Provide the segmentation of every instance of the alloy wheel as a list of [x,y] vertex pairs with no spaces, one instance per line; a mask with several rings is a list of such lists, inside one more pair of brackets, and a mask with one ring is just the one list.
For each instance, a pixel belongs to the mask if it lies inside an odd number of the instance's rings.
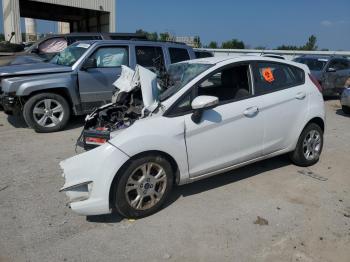
[[53,99],[48,99],[48,98],[40,101],[35,104],[33,111],[33,116],[36,123],[43,127],[54,127],[58,125],[62,120],[64,116],[64,110],[62,105],[57,100]]
[[322,143],[321,138],[321,134],[316,130],[312,130],[308,132],[304,139],[303,144],[303,151],[304,157],[308,160],[313,160],[318,158],[320,154]]
[[125,191],[126,200],[131,207],[137,210],[146,210],[153,207],[160,201],[164,194],[167,184],[167,178],[165,170],[158,164],[152,162],[148,162],[136,168],[129,177],[126,184]]

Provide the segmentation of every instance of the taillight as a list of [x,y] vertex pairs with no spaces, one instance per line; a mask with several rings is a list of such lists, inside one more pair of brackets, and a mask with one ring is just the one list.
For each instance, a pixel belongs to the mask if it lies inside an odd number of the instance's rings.
[[314,75],[309,74],[310,79],[320,92],[322,93],[322,87],[318,80],[313,76]]

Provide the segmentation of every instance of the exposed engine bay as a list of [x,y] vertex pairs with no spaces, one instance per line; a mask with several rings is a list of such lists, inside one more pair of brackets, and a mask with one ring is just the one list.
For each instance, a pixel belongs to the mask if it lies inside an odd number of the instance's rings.
[[112,102],[94,110],[91,114],[86,117],[84,128],[77,142],[77,145],[82,146],[86,149],[90,149],[100,145],[108,141],[111,137],[110,133],[120,130],[128,128],[137,120],[148,116],[158,108],[159,102],[158,98],[161,88],[157,81],[157,75],[151,71],[143,67],[139,66],[136,67],[135,71],[123,65],[121,75],[113,85],[117,88],[112,98]]

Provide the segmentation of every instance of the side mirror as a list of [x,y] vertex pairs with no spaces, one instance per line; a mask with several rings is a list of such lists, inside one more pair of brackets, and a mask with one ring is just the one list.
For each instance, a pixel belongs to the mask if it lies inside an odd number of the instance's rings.
[[202,95],[204,96],[199,96],[197,97],[193,100],[191,105],[194,112],[191,117],[192,121],[196,123],[196,124],[200,123],[202,116],[204,110],[209,109],[215,108],[218,104],[219,103],[219,99],[217,97],[213,96],[206,96]]
[[85,71],[89,69],[90,68],[97,68],[97,63],[96,59],[92,58],[88,58],[84,63],[81,69]]
[[327,69],[327,72],[336,72],[337,71],[336,68],[330,67]]

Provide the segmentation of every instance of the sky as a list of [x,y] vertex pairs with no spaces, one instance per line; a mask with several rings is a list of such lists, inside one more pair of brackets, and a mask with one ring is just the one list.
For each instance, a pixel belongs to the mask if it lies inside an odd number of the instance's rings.
[[[274,0],[248,0],[244,1],[222,0],[213,1],[209,0],[196,1],[182,0],[171,1],[167,0],[117,0],[116,10],[117,18],[116,24],[118,32],[134,32],[138,29],[160,32],[167,31],[178,36],[190,36],[199,35],[203,44],[207,44],[211,41],[220,42],[236,38],[243,41],[251,47],[263,46],[267,48],[275,48],[279,45],[304,45],[311,34],[316,34],[319,48],[327,48],[331,50],[350,50],[350,0],[295,0],[291,1],[285,0],[278,1]],[[49,22],[39,22],[38,27],[38,32],[55,32],[57,26]],[[0,31],[3,31],[2,14],[0,14]]]

